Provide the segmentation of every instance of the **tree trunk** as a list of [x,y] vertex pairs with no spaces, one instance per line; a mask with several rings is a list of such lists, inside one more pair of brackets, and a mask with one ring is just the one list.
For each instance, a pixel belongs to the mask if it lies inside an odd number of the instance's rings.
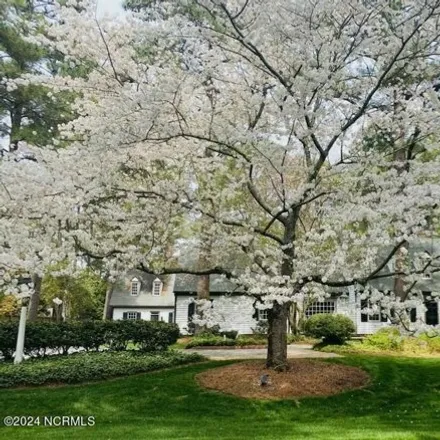
[[289,317],[288,318],[291,332],[295,335],[299,335],[300,334],[302,321],[301,316],[301,309],[297,303],[292,303],[290,307],[289,313]]
[[279,304],[274,301],[273,308],[268,310],[268,322],[269,326],[268,335],[268,345],[266,365],[267,368],[272,368],[277,371],[285,371],[289,368],[287,361],[287,322],[290,308],[290,304]]
[[[209,275],[203,275],[199,277],[197,285],[197,299],[200,300],[209,300],[210,298],[210,279]],[[201,333],[206,330],[206,326],[202,325],[195,325],[194,332],[195,336]],[[197,311],[198,314],[200,314],[200,311]]]
[[22,113],[23,109],[21,104],[17,104],[11,111],[10,114],[11,126],[9,144],[9,151],[16,151],[18,148],[19,136],[19,132],[21,128],[22,118]]
[[[211,259],[212,244],[210,239],[202,240],[200,244],[198,258],[197,267],[200,269],[205,269],[210,267]],[[203,275],[199,276],[197,286],[197,300],[210,300],[210,275]],[[201,333],[206,330],[206,326],[202,325],[195,325],[194,334],[197,335]],[[197,310],[197,314],[201,315],[200,310]]]
[[31,322],[36,320],[38,315],[38,311],[40,302],[41,289],[42,279],[39,275],[33,275],[32,279],[34,286],[34,291],[30,299],[30,304],[29,309],[28,320]]
[[[407,269],[406,265],[407,255],[409,245],[406,243],[399,248],[395,255],[395,272],[403,272]],[[402,301],[406,301],[406,294],[405,287],[406,281],[404,275],[396,275],[394,278],[394,286],[393,290],[395,295]]]
[[106,291],[106,295],[105,300],[103,314],[103,320],[110,319],[112,318],[110,311],[111,312],[109,305],[111,300],[113,289],[113,284],[111,283],[109,283]]
[[[268,310],[268,345],[266,365],[268,368],[272,368],[278,371],[286,371],[289,367],[287,359],[287,326],[291,302],[288,302],[283,304],[279,304],[275,301],[272,308]],[[281,275],[291,278],[293,270],[293,263],[295,252],[294,248],[295,236],[295,226],[299,215],[299,211],[290,214],[286,220],[283,238],[284,245],[288,246],[284,250],[283,261],[281,267]]]

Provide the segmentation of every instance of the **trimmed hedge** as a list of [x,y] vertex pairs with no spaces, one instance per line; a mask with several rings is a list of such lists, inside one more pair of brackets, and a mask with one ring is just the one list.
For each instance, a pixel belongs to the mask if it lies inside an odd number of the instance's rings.
[[0,388],[19,386],[32,386],[46,384],[69,384],[100,380],[112,377],[124,376],[187,364],[204,360],[203,356],[195,353],[187,353],[174,351],[152,354],[147,354],[140,352],[131,351],[127,352],[104,352],[76,353],[67,357],[61,356],[54,356],[43,359],[32,359],[17,365],[5,363],[0,365]]
[[[25,354],[33,356],[45,356],[48,351],[66,355],[70,349],[82,348],[88,351],[97,351],[102,345],[107,345],[110,350],[117,351],[123,351],[128,349],[129,344],[134,343],[140,351],[148,352],[163,351],[176,342],[179,335],[179,330],[176,324],[138,320],[127,320],[123,321],[94,321],[53,323],[55,322],[37,322],[27,323],[25,337]],[[0,352],[6,360],[11,360],[15,350],[18,327],[18,321],[0,322]]]
[[[267,346],[267,335],[239,335],[236,339],[226,338],[209,334],[200,334],[202,335],[193,337],[185,346],[185,348],[193,348],[203,346],[237,346],[241,347],[246,346]],[[287,343],[289,344],[297,342],[315,343],[317,340],[308,338],[302,335],[295,335],[287,334]]]
[[305,324],[305,333],[309,336],[316,338],[322,338],[324,344],[342,344],[355,333],[355,326],[351,319],[344,315],[330,314],[315,314],[308,319]]
[[242,346],[263,345],[267,345],[267,338],[259,336],[239,336],[235,339],[226,338],[219,336],[205,334],[205,335],[193,337],[186,345],[185,348],[192,348],[204,346]]

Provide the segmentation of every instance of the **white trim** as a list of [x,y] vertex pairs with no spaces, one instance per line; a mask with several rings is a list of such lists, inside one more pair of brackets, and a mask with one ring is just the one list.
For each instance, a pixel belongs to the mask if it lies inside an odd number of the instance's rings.
[[[150,321],[155,321],[159,321],[160,319],[160,312],[158,311],[151,311],[150,314]],[[153,320],[152,318],[153,314],[155,316],[157,316],[157,320],[155,319]]]
[[153,281],[152,290],[152,295],[155,296],[160,296],[160,295],[162,291],[163,284],[159,278],[157,278]]
[[257,309],[258,311],[257,315],[258,317],[258,321],[267,321],[268,319],[268,309]]
[[125,313],[127,313],[127,320],[137,320],[137,317],[139,312],[135,311],[130,311]]
[[130,292],[131,296],[138,296],[140,292],[141,283],[140,283],[139,279],[135,277],[131,281]]

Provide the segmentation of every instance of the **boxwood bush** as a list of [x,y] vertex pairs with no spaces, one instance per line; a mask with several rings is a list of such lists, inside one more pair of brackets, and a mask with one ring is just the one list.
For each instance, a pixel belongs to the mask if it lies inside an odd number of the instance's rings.
[[[148,352],[163,351],[176,342],[179,335],[178,325],[174,324],[137,320],[139,321],[102,321],[68,322],[57,323],[49,321],[27,323],[25,337],[25,354],[39,357],[51,353],[68,354],[69,350],[82,348],[87,351],[96,351],[105,344],[111,351],[124,351],[134,344],[141,351]],[[5,360],[10,360],[15,350],[18,327],[18,321],[2,321],[0,325],[0,353]]]
[[17,365],[6,363],[0,364],[0,388],[19,386],[32,386],[46,384],[68,384],[100,380],[112,377],[123,376],[166,368],[205,360],[200,354],[172,351],[150,354],[133,351],[126,352],[90,352],[76,353],[69,356],[52,356],[44,359],[34,358]]
[[305,333],[309,336],[316,338],[322,339],[324,344],[342,344],[354,334],[355,330],[354,324],[348,316],[333,314],[315,314],[306,321],[305,326]]

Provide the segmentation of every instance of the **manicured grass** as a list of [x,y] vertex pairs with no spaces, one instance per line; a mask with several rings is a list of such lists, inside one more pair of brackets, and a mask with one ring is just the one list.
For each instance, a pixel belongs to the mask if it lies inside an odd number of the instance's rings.
[[0,416],[13,415],[52,416],[56,415],[95,416],[95,426],[62,428],[50,427],[32,427],[0,428],[0,438],[29,439],[75,438],[82,439],[216,439],[252,439],[271,440],[315,439],[319,440],[362,439],[427,440],[440,439],[440,361],[436,359],[422,359],[352,356],[330,360],[364,368],[373,376],[373,384],[366,389],[326,398],[312,398],[299,401],[251,401],[200,389],[194,381],[194,374],[229,362],[211,362],[86,385],[1,391]]

